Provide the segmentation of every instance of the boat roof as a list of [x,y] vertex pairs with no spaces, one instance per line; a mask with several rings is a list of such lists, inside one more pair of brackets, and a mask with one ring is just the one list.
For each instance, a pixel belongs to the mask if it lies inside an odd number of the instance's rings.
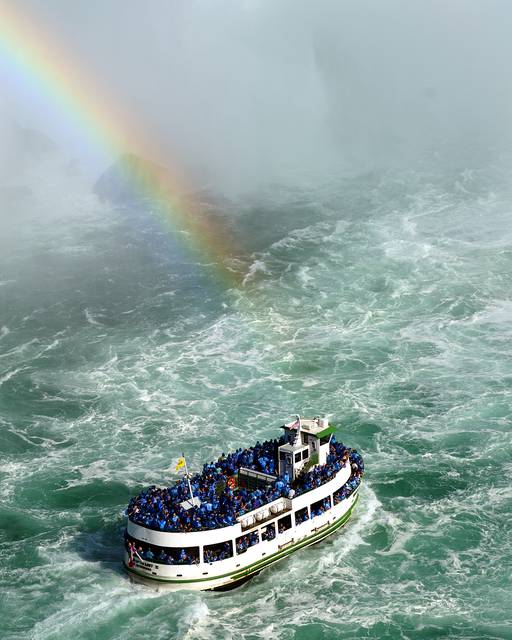
[[[323,425],[321,420],[317,418],[312,419],[301,419],[300,427],[301,431],[312,435],[318,438],[322,438],[332,434],[338,429],[332,425]],[[287,429],[293,428],[291,424],[283,425],[282,428]]]

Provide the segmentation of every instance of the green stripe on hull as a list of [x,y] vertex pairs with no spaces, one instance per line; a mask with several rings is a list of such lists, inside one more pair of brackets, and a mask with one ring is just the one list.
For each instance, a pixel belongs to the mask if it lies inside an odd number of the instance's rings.
[[224,574],[203,578],[178,580],[161,578],[154,576],[150,576],[135,569],[125,566],[128,572],[132,573],[150,580],[162,582],[169,584],[186,584],[212,581],[230,577],[233,580],[239,580],[249,576],[260,571],[264,568],[284,558],[299,549],[320,541],[333,533],[347,522],[350,517],[359,497],[357,493],[354,502],[350,508],[340,519],[322,531],[314,534],[290,546],[286,549],[276,552],[267,558],[255,562],[242,569]]

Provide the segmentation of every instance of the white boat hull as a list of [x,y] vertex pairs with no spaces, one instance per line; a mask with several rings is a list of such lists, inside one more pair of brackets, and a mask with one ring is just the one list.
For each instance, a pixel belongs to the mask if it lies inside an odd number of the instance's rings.
[[[210,590],[233,587],[259,572],[263,569],[287,557],[296,551],[321,541],[342,527],[349,519],[357,499],[358,489],[347,498],[343,500],[324,513],[292,527],[269,541],[262,541],[238,555],[216,562],[187,565],[169,565],[151,562],[135,557],[131,567],[129,553],[125,552],[124,564],[133,580],[146,584],[157,590],[164,589]],[[230,527],[209,531],[182,533],[167,533],[150,530],[128,521],[127,533],[134,539],[161,546],[188,546],[192,544],[211,544],[223,539],[235,538],[243,533],[240,524]],[[331,495],[337,489],[344,485],[350,475],[350,469],[343,470],[331,481],[290,501],[292,518],[295,511],[323,497]],[[268,522],[256,524],[251,530],[266,526]]]

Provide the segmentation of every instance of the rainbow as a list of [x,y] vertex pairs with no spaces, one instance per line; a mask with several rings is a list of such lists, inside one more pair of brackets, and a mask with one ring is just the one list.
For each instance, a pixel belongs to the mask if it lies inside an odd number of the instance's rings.
[[[70,51],[59,47],[55,35],[42,25],[38,17],[37,23],[21,12],[16,2],[6,3],[0,2],[0,56],[16,76],[16,80],[45,95],[69,120],[77,129],[86,146],[93,143],[97,150],[109,158],[116,157],[124,158],[123,171],[141,195],[152,200],[154,206],[150,208],[155,211],[166,227],[175,232],[177,237],[204,262],[213,265],[213,270],[227,287],[240,284],[241,272],[229,266],[229,259],[234,255],[232,235],[227,224],[219,217],[208,216],[203,208],[189,196],[192,190],[179,170],[169,168],[160,160],[162,152],[143,131],[139,121],[129,117],[126,108],[118,104],[100,88],[93,76],[70,55]],[[142,169],[140,162],[133,163],[134,156],[145,160]]]

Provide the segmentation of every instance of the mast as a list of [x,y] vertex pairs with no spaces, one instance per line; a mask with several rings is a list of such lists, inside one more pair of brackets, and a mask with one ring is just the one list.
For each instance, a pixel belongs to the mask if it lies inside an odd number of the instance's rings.
[[188,473],[188,469],[186,461],[186,459],[183,453],[182,452],[182,456],[185,464],[185,476],[187,480],[189,488],[190,494],[190,502],[191,506],[194,506],[194,498],[192,488],[190,481],[190,474]]
[[297,432],[296,436],[295,443],[300,444],[301,424],[301,420],[300,415],[297,414],[296,416],[297,420]]

